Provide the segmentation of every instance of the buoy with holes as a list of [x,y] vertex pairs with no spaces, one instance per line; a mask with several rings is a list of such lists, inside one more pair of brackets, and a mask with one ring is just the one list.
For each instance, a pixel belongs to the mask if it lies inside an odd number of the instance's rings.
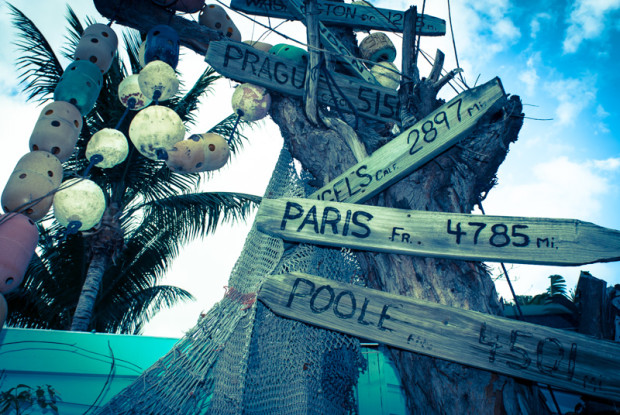
[[152,105],[138,112],[133,119],[129,128],[129,137],[136,148],[141,154],[150,159],[155,160],[166,160],[168,157],[168,151],[178,142],[182,140],[185,134],[185,128],[179,115],[170,108],[162,106]]
[[268,52],[278,56],[295,62],[300,64],[307,65],[309,59],[308,57],[309,55],[307,51],[301,48],[292,45],[284,44],[275,44]]
[[178,62],[180,47],[180,40],[176,31],[171,27],[167,25],[158,25],[151,28],[147,34],[144,55],[144,60],[146,64],[155,61],[163,61],[175,70]]
[[88,26],[84,31],[76,48],[74,55],[74,60],[85,60],[95,64],[99,67],[102,73],[106,73],[109,69],[113,60],[118,44],[118,39],[114,31],[107,25],[98,23]]
[[39,236],[38,230],[34,222],[29,218],[24,215],[16,213],[7,213],[0,216],[0,294],[6,294],[15,290],[22,282],[29,263],[37,245]]
[[245,121],[257,121],[267,116],[271,105],[271,97],[267,90],[263,87],[248,83],[244,83],[236,87],[231,100],[234,113],[238,115]]
[[373,62],[383,62],[381,61],[393,62],[396,57],[396,49],[393,43],[385,33],[379,32],[374,32],[362,40],[359,45],[360,55],[363,59],[369,60]]
[[1,198],[2,207],[5,212],[18,212],[22,213],[34,221],[42,219],[50,209],[54,197],[53,191],[57,189],[62,181],[63,173],[62,165],[58,159],[50,153],[45,151],[34,151],[26,154],[19,160],[4,189]]
[[56,156],[61,162],[68,160],[74,151],[82,126],[82,116],[77,108],[73,105],[67,102],[61,101],[56,101],[47,105],[43,108],[35,125],[29,141],[29,146],[32,152],[41,150],[49,152]]
[[94,134],[88,142],[85,154],[86,158],[92,162],[95,155],[101,156],[101,160],[93,164],[100,168],[111,168],[123,162],[126,158],[128,154],[129,148],[127,140],[124,134],[119,130],[108,128],[104,128]]
[[167,166],[173,171],[179,173],[193,173],[217,170],[225,165],[229,159],[230,155],[230,149],[226,140],[220,135],[212,133],[205,133],[203,134],[194,134],[187,139],[176,143],[168,153],[169,157],[166,161]]
[[79,110],[82,115],[86,115],[91,111],[95,104],[102,86],[103,78],[100,68],[92,62],[84,60],[74,61],[67,67],[56,86],[54,92],[54,100],[69,102]]
[[75,178],[64,181],[61,187],[54,197],[53,206],[54,216],[61,225],[66,227],[71,230],[76,231],[88,230],[99,223],[105,210],[106,204],[105,196],[102,189],[92,180]]
[[236,41],[241,41],[241,33],[234,23],[228,15],[223,7],[216,4],[207,4],[202,10],[199,16],[199,23],[209,28],[217,31],[221,33],[226,37]]

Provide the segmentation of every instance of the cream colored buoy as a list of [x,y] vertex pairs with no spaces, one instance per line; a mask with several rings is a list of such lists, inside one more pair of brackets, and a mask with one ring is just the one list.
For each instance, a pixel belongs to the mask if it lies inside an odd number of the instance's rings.
[[242,42],[245,43],[249,45],[258,50],[260,50],[268,53],[273,46],[273,45],[263,42],[250,40],[246,40]]
[[5,212],[20,212],[34,221],[42,219],[47,213],[52,205],[53,193],[61,183],[63,175],[62,165],[58,159],[50,153],[45,151],[34,151],[26,154],[19,160],[4,189],[1,198],[2,207]]
[[30,137],[29,144],[31,151],[37,151],[42,150],[54,154],[59,160],[63,162],[69,159],[75,148],[82,126],[82,116],[79,110],[73,105],[67,102],[61,101],[55,101],[45,106],[41,112]]
[[197,172],[204,166],[205,160],[204,141],[200,134],[194,134],[187,139],[177,142],[168,152],[168,159],[166,160],[166,164],[170,170],[179,173],[190,173]]
[[175,95],[179,87],[179,81],[173,68],[163,61],[155,60],[147,64],[140,72],[138,80],[141,92],[149,99],[160,101],[166,101]]
[[94,155],[100,155],[104,159],[94,165],[102,168],[110,168],[123,162],[126,158],[128,154],[129,148],[127,140],[124,134],[120,131],[109,128],[104,128],[93,135],[87,145],[85,155],[90,161]]
[[256,121],[262,119],[267,115],[271,105],[271,97],[267,90],[263,87],[247,83],[238,86],[235,90],[232,97],[232,104],[233,110],[236,114],[240,115],[243,120],[248,121]]
[[108,26],[104,24],[97,23],[89,26],[85,29],[76,48],[74,55],[74,60],[87,60],[93,63],[99,67],[102,73],[107,72],[111,65],[117,48],[118,40],[117,36],[113,30]]
[[209,4],[204,7],[199,15],[199,22],[200,24],[217,31],[229,38],[236,41],[241,41],[241,34],[239,30],[226,12],[224,8],[216,4]]
[[379,32],[374,32],[362,40],[359,46],[360,54],[363,59],[369,60],[375,62],[387,61],[388,62],[393,62],[396,57],[396,49],[393,43],[385,33]]
[[203,147],[205,154],[205,161],[203,166],[200,171],[211,171],[216,170],[224,166],[227,162],[230,156],[230,149],[225,138],[218,134],[212,133],[205,133],[201,135],[203,141]]
[[400,84],[401,77],[397,67],[393,63],[389,62],[379,62],[371,68],[371,72],[374,76],[377,81],[383,86],[387,88],[393,89],[397,89]]
[[146,107],[151,104],[152,100],[148,98],[143,94],[139,84],[139,74],[132,74],[122,80],[118,87],[118,96],[120,101],[125,107],[129,107],[129,101],[133,99],[134,105],[132,110],[137,111]]
[[54,216],[61,225],[67,227],[75,224],[76,229],[80,231],[89,229],[99,223],[105,210],[106,202],[103,190],[93,181],[86,179],[80,179],[74,178],[63,182],[61,189],[56,193],[53,203]]
[[165,160],[168,158],[167,153],[176,143],[182,140],[185,134],[185,129],[182,121],[176,112],[169,108],[155,105],[147,107],[136,114],[129,127],[129,137],[136,148],[141,154],[150,159],[155,160]]

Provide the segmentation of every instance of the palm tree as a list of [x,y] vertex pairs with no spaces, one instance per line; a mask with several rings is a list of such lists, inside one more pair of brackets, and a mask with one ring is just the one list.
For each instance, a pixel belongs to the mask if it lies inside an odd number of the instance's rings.
[[[92,230],[71,235],[50,216],[39,223],[40,241],[21,289],[7,296],[11,313],[7,320],[8,325],[37,328],[87,330],[137,334],[158,310],[192,298],[191,294],[179,287],[156,285],[183,244],[198,237],[212,233],[220,222],[243,220],[259,201],[258,197],[244,194],[220,192],[215,193],[197,192],[202,177],[198,174],[179,174],[171,172],[163,162],[146,159],[130,145],[130,152],[125,162],[110,169],[92,168],[89,177],[103,189],[107,199],[107,207],[100,225]],[[117,86],[124,77],[140,70],[138,55],[140,38],[136,32],[124,32],[123,41],[129,58],[128,65],[116,56],[111,68],[104,77],[104,83],[95,107],[85,118],[83,128],[73,156],[64,164],[65,176],[83,176],[88,164],[85,154],[86,145],[93,134],[103,128],[116,128],[126,133],[134,113],[129,113],[120,126],[116,126],[125,109],[117,98]],[[63,70],[58,58],[37,26],[14,6],[8,5],[20,37],[16,44],[22,54],[17,63],[20,77],[29,100],[44,101],[50,99]],[[190,89],[164,104],[177,112],[185,124],[192,124],[199,100],[219,77],[209,67]],[[67,47],[61,53],[70,60],[84,28],[74,12],[68,7],[69,34]],[[231,135],[235,118],[230,116],[212,128],[210,132]],[[239,150],[245,137],[236,131],[230,141],[232,153]]]

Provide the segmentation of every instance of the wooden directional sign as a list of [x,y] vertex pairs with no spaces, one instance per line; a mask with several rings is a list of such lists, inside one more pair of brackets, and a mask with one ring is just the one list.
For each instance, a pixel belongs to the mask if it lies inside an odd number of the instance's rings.
[[[318,1],[318,18],[325,23],[353,27],[359,29],[388,31],[395,32],[403,32],[404,12],[394,10],[329,1]],[[287,9],[286,0],[231,0],[230,8],[251,14],[276,18],[289,19],[296,19]],[[446,22],[442,19],[427,15],[418,15],[416,34],[426,36],[441,36],[446,34]],[[301,10],[305,15],[305,8]]]
[[268,276],[257,297],[274,312],[293,319],[404,349],[466,365],[567,389],[580,393],[616,400],[620,400],[620,344],[560,330],[471,311],[459,309],[342,283],[310,275],[296,274]]
[[440,212],[419,211],[295,198],[291,199],[263,199],[256,218],[258,230],[287,240],[383,252],[456,259],[550,265],[576,265],[620,260],[620,231],[604,228],[591,223],[568,219],[533,218],[477,215]]
[[354,165],[309,197],[314,198],[355,203],[367,200],[377,193],[408,174],[458,142],[492,106],[496,102],[506,94],[498,77],[487,83],[466,91],[451,100],[377,150],[368,158]]
[[[220,41],[210,43],[206,56],[206,61],[217,71],[221,74],[235,80],[252,83],[275,91],[294,96],[303,96],[307,67],[237,42]],[[335,82],[353,105],[360,116],[387,122],[399,122],[398,110],[399,102],[397,91],[377,85],[369,84],[348,76],[332,73]],[[319,81],[318,102],[334,107],[335,103],[325,78],[321,77]],[[337,94],[336,99],[341,110],[348,112],[352,112],[345,99]],[[332,84],[332,89],[336,95],[336,89]]]
[[[354,74],[362,79],[366,82],[372,84],[379,84],[372,73],[366,67],[361,60],[357,59],[347,48],[323,23],[319,21],[318,26],[320,38],[324,48],[334,53],[337,60],[343,62]],[[305,14],[302,10],[304,4],[299,0],[287,0],[289,9],[295,17],[305,23]]]

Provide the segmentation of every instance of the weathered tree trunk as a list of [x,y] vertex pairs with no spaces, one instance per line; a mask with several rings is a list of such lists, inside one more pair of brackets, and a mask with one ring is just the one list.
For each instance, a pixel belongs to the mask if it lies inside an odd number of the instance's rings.
[[[517,96],[506,100],[482,120],[476,130],[457,147],[451,149],[371,200],[372,204],[399,208],[436,211],[470,212],[493,185],[497,169],[506,156],[509,144],[515,140],[522,124],[521,103]],[[537,392],[511,378],[392,348],[391,353],[396,363],[407,397],[408,407],[411,413],[473,413],[488,414],[511,413],[544,413],[545,409]],[[358,257],[370,287],[462,308],[496,314],[500,311],[493,283],[484,265],[480,263],[416,257],[400,255],[359,252]],[[334,178],[356,162],[352,152],[336,132],[312,127],[304,116],[299,104],[287,98],[275,98],[272,114],[293,154],[318,180],[325,182]],[[357,131],[371,153],[384,139],[373,131],[380,127],[376,124],[363,126]],[[436,100],[420,105],[428,112],[442,104]],[[418,119],[426,114],[418,113]]]
[[86,236],[89,240],[90,250],[91,254],[87,272],[84,282],[72,321],[70,330],[75,331],[88,331],[91,327],[97,297],[100,289],[104,274],[109,264],[113,261],[114,257],[123,245],[123,234],[118,220],[115,216],[119,209],[117,203],[110,203],[104,213],[99,229],[91,235]]

